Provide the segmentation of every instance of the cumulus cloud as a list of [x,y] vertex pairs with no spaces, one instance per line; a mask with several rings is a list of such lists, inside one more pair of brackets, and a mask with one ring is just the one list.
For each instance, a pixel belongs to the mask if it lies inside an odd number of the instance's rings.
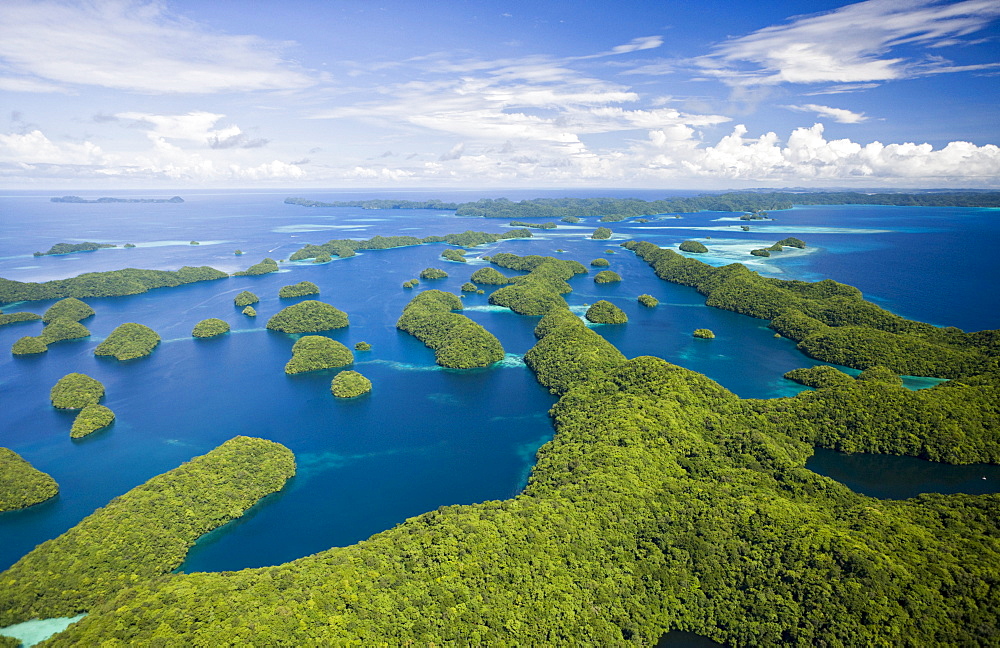
[[162,3],[143,0],[95,0],[73,3],[50,0],[5,0],[0,3],[0,60],[9,76],[0,80],[0,88],[13,91],[49,92],[87,85],[151,94],[176,93],[209,93],[302,88],[313,84],[313,79],[283,58],[284,44],[270,42],[255,36],[234,35],[215,32],[202,25],[170,14]]
[[845,109],[837,108],[815,104],[806,104],[802,105],[794,105],[784,106],[789,109],[800,112],[811,112],[820,117],[825,117],[833,120],[839,123],[852,124],[864,122],[868,119],[864,113],[858,113]]
[[[787,24],[771,26],[728,41],[718,46],[714,54],[698,60],[705,73],[716,76],[733,85],[773,85],[785,83],[826,83],[849,84],[886,81],[934,73],[960,71],[943,59],[928,61],[913,60],[889,53],[904,46],[943,47],[962,42],[964,37],[981,30],[1000,14],[1000,5],[993,0],[965,0],[946,4],[938,0],[868,0],[831,11],[793,19]],[[995,64],[960,66],[963,71],[995,67]]]
[[38,129],[22,134],[0,134],[0,160],[25,166],[38,164],[57,165],[97,165],[107,161],[100,147],[90,142],[55,144]]
[[161,138],[201,143],[215,149],[250,148],[259,148],[267,145],[269,140],[261,138],[253,138],[236,125],[230,125],[217,130],[215,126],[225,115],[200,111],[193,111],[185,114],[175,115],[160,115],[147,113],[129,112],[118,113],[112,117],[102,117],[100,121],[127,121],[147,129],[148,138],[156,140]]

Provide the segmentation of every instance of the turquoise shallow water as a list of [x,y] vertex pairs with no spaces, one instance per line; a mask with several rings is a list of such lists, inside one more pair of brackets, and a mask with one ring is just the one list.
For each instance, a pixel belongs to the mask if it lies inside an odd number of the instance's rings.
[[[487,305],[487,295],[465,295],[466,314],[498,336],[509,355],[503,365],[469,372],[436,368],[431,351],[393,325],[413,293],[399,287],[429,265],[447,270],[451,277],[419,285],[455,292],[483,262],[475,257],[503,250],[521,254],[552,254],[584,262],[604,256],[624,282],[597,286],[588,275],[573,279],[569,303],[580,311],[597,299],[610,299],[629,314],[629,324],[594,328],[630,356],[650,354],[704,373],[745,398],[795,394],[801,387],[780,377],[788,369],[815,364],[757,320],[706,307],[697,292],[658,280],[645,264],[617,246],[623,239],[642,238],[668,247],[692,236],[705,237],[713,264],[745,259],[761,272],[789,278],[833,278],[858,285],[883,306],[912,317],[971,329],[998,327],[994,211],[852,207],[791,209],[743,234],[728,214],[702,213],[637,226],[616,222],[612,241],[588,240],[597,219],[470,251],[467,265],[440,260],[443,244],[370,252],[325,264],[283,264],[282,272],[255,278],[233,278],[119,298],[89,299],[98,314],[85,322],[93,337],[54,345],[41,357],[17,358],[0,352],[0,441],[58,479],[61,495],[32,509],[0,515],[0,567],[6,567],[37,544],[59,534],[110,499],[239,433],[265,437],[287,445],[297,456],[299,472],[283,491],[262,501],[244,517],[203,538],[182,567],[184,571],[233,569],[279,563],[331,547],[350,544],[438,506],[511,497],[524,485],[538,447],[553,434],[547,413],[554,400],[518,360],[534,343],[535,320]],[[504,221],[456,218],[452,213],[420,210],[310,209],[281,203],[286,194],[324,200],[359,196],[296,192],[191,194],[182,205],[131,204],[87,205],[49,203],[47,195],[0,196],[0,277],[37,281],[129,266],[166,269],[205,264],[233,272],[266,257],[285,258],[305,243],[321,243],[332,237],[369,238],[377,234],[443,234],[468,230],[505,231]],[[373,393],[351,401],[337,401],[328,394],[332,371],[290,377],[282,373],[295,337],[264,330],[267,317],[295,300],[278,300],[279,287],[302,280],[318,283],[322,299],[349,313],[351,326],[327,334],[351,347],[362,339],[374,345],[371,352],[357,353],[354,368],[373,380]],[[75,370],[102,380],[118,421],[108,429],[76,442],[67,437],[72,415],[49,407],[48,390],[61,376]],[[150,357],[124,363],[92,356],[97,342],[125,320],[150,325],[165,340]],[[30,254],[60,241],[134,242],[138,247],[38,258]],[[758,261],[743,250],[792,235],[805,239],[811,250]],[[227,320],[234,331],[220,339],[194,340],[189,335],[195,323],[211,316]],[[245,318],[232,304],[233,295],[246,288],[261,296],[256,320]],[[40,330],[38,322],[0,327],[0,349]],[[650,310],[634,302],[640,292],[655,295],[662,305]],[[698,327],[712,328],[716,340],[694,340],[689,333]],[[52,301],[3,307],[42,313]],[[960,260],[949,245],[959,239],[966,241]],[[442,194],[421,198],[472,199]]]

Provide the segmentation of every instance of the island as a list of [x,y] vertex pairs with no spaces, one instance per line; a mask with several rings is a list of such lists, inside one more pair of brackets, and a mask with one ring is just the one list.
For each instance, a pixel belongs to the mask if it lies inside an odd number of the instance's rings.
[[442,252],[441,257],[447,260],[464,263],[468,261],[463,257],[468,251],[461,249],[447,249]]
[[323,336],[313,335],[306,335],[297,340],[292,348],[292,357],[286,364],[284,370],[286,374],[294,374],[344,366],[350,364],[354,361],[353,353],[343,344],[335,340]]
[[208,318],[197,323],[192,331],[192,336],[196,338],[210,338],[230,332],[230,325],[224,320],[217,318]]
[[331,382],[331,393],[338,398],[353,398],[362,395],[371,391],[372,385],[370,380],[359,372],[349,370],[338,372]]
[[428,290],[418,294],[408,303],[396,324],[397,328],[411,334],[435,352],[435,360],[438,365],[449,368],[464,369],[487,366],[504,358],[504,350],[498,339],[479,324],[461,314],[452,312],[464,308],[458,295],[438,290]]
[[536,316],[542,316],[554,307],[565,307],[567,302],[560,295],[573,291],[567,281],[578,274],[587,274],[587,269],[577,261],[530,255],[522,257],[509,253],[499,253],[491,257],[491,263],[518,271],[528,271],[527,275],[518,278],[515,283],[500,288],[489,296],[489,303],[495,305],[509,308],[518,314]]
[[494,268],[490,267],[485,267],[477,270],[470,276],[470,281],[476,284],[497,285],[504,285],[511,283],[511,279],[507,277]]
[[343,201],[325,202],[293,197],[284,198],[284,203],[294,205],[309,207],[349,207],[367,209],[423,209],[454,210],[458,207],[458,203],[449,203],[434,199],[427,201],[373,199],[358,201]]
[[188,550],[201,535],[238,517],[263,496],[278,491],[295,472],[295,458],[287,448],[267,440],[237,436],[213,450],[124,493],[58,537],[41,544],[0,575],[0,591],[4,591],[4,604],[0,609],[0,627],[34,618],[70,616],[95,608],[114,594],[167,575],[181,564]]
[[586,312],[585,318],[592,323],[605,324],[622,324],[627,323],[628,318],[622,309],[606,300],[599,300],[590,306]]
[[708,252],[708,248],[705,245],[698,241],[692,240],[686,240],[679,244],[679,250],[683,252],[696,253],[704,253]]
[[42,317],[42,322],[49,323],[58,318],[60,318],[77,322],[95,315],[94,309],[83,301],[73,297],[69,297],[61,300],[52,305],[47,309]]
[[50,397],[53,407],[61,409],[81,409],[90,404],[98,404],[105,394],[105,388],[101,382],[85,374],[73,372],[61,377],[50,391]]
[[355,351],[371,351],[372,345],[364,341],[358,341],[354,346]]
[[605,227],[598,227],[592,234],[590,237],[591,239],[602,240],[610,239],[612,232],[609,228]]
[[12,346],[11,353],[16,356],[21,355],[30,355],[43,353],[47,352],[48,348],[47,344],[40,337],[34,336],[23,336],[16,341]]
[[659,303],[658,299],[648,294],[642,294],[638,296],[637,301],[642,305],[646,307],[656,307]]
[[259,302],[258,296],[252,292],[244,290],[242,291],[234,297],[234,305],[237,307],[245,307]]
[[267,329],[292,334],[317,332],[349,326],[349,319],[347,314],[331,305],[317,300],[306,300],[284,308],[270,318],[266,326]]
[[110,203],[167,203],[172,204],[183,203],[184,201],[181,197],[175,196],[166,199],[152,198],[125,198],[103,197],[95,199],[87,199],[77,196],[52,197],[50,202],[65,203],[107,204]]
[[124,361],[144,357],[150,354],[160,341],[160,336],[150,328],[144,325],[136,323],[123,323],[114,329],[108,337],[95,348],[94,354],[98,356],[112,356],[120,361]]
[[359,241],[351,239],[332,239],[321,245],[308,244],[288,257],[290,261],[299,261],[312,258],[317,259],[336,255],[341,258],[348,258],[355,255],[357,250],[379,250],[435,243],[445,243],[456,246],[469,247],[505,240],[532,237],[531,232],[524,227],[500,234],[472,231],[442,236],[431,236],[420,238],[409,236],[376,236],[366,240]]
[[14,313],[10,313],[0,314],[0,326],[4,326],[10,324],[22,322],[38,321],[43,318],[37,314],[28,312],[16,312]]
[[770,251],[765,248],[760,248],[756,249],[751,249],[750,254],[754,256],[765,257],[770,257]]
[[314,283],[309,281],[302,281],[295,284],[284,286],[279,291],[279,298],[293,298],[311,295],[319,294],[320,290],[318,286]]
[[420,275],[420,279],[426,280],[447,278],[449,276],[447,272],[438,268],[428,267],[421,271]]
[[251,266],[246,270],[233,273],[233,276],[256,276],[270,273],[277,272],[279,268],[277,263],[274,259],[266,258],[260,262]]
[[476,285],[470,282],[464,282],[460,288],[461,292],[475,292],[479,289]]
[[713,339],[716,337],[713,331],[709,329],[705,328],[697,328],[692,334],[694,338],[705,339]]
[[83,242],[78,244],[62,243],[55,244],[47,251],[43,252],[37,251],[32,254],[36,257],[50,255],[60,255],[78,252],[84,252],[95,251],[99,249],[115,248],[118,245],[113,244],[89,242]]
[[114,422],[115,418],[113,411],[105,406],[96,403],[92,403],[83,407],[75,419],[72,425],[70,434],[71,438],[81,438],[101,429],[109,426]]
[[59,488],[55,480],[49,475],[35,468],[14,451],[0,446],[0,512],[21,509],[43,502],[58,494]]
[[595,258],[589,263],[593,267],[607,267],[611,264],[607,259],[601,258]]
[[209,281],[228,277],[228,274],[207,266],[193,267],[185,266],[176,271],[134,269],[134,268],[112,271],[85,273],[73,278],[39,283],[23,282],[0,278],[0,303],[74,297],[78,298],[122,296],[140,294],[156,288],[177,286],[202,281]]
[[616,272],[609,270],[604,270],[597,273],[594,278],[594,282],[599,284],[621,282],[622,280],[621,276]]
[[558,227],[557,223],[553,222],[548,222],[536,224],[520,221],[512,221],[508,224],[512,227],[532,228],[543,229],[554,229]]
[[242,314],[249,317],[256,317],[257,313],[253,306],[248,305],[242,310]]

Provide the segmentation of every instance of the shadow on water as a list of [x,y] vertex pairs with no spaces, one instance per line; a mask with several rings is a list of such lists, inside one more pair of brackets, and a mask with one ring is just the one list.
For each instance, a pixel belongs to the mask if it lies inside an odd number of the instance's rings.
[[657,643],[655,644],[656,648],[710,648],[723,647],[726,645],[714,641],[708,638],[689,632],[676,630],[672,630],[663,635]]

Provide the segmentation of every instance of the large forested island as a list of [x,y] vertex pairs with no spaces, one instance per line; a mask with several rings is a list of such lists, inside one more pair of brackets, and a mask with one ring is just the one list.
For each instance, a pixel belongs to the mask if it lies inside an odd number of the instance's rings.
[[[175,573],[189,547],[204,532],[239,516],[261,496],[279,490],[296,469],[291,451],[270,441],[240,437],[125,494],[0,573],[0,625],[43,617],[88,615],[48,641],[47,646],[112,645],[596,645],[651,645],[668,629],[686,630],[735,646],[997,645],[1000,641],[1000,495],[923,495],[905,500],[874,500],[804,467],[815,447],[919,457],[946,463],[1000,462],[1000,331],[967,332],[905,319],[866,300],[857,288],[830,280],[810,282],[767,278],[738,263],[715,267],[652,243],[628,239],[614,265],[639,258],[639,272],[698,291],[708,306],[766,320],[768,340],[793,345],[812,358],[859,370],[857,377],[829,366],[791,372],[790,378],[814,388],[789,398],[743,399],[701,374],[648,355],[629,358],[572,310],[564,295],[598,289],[592,269],[566,257],[491,252],[479,270],[455,264],[453,273],[490,288],[489,305],[532,318],[533,345],[522,358],[540,385],[558,399],[550,412],[556,435],[541,448],[526,488],[509,499],[439,507],[350,546],[332,548],[275,566],[220,572]],[[417,284],[396,325],[435,351],[438,365],[474,372],[505,357],[498,338],[464,314],[460,296]],[[345,328],[348,315],[328,304],[310,300],[282,309],[266,325],[277,343],[300,333]],[[464,241],[391,236],[304,246],[297,260],[434,242],[464,245],[490,238],[467,232]],[[304,352],[317,340],[306,335],[291,346],[293,368],[303,372],[345,365],[351,354],[342,343],[321,342],[317,359]],[[0,295],[79,295],[82,287],[66,279],[56,285],[0,282]],[[632,325],[598,300],[591,318],[625,331]],[[902,386],[901,374],[951,379],[931,388],[913,392]],[[120,270],[108,284],[148,278],[182,286],[178,277]],[[324,399],[361,394],[340,384],[359,376],[336,377]],[[233,277],[225,308],[236,290],[268,278]],[[246,290],[234,296],[237,309],[259,301]],[[366,405],[381,392],[375,392],[347,405]],[[56,310],[84,314],[74,301]],[[326,362],[333,346],[344,362]],[[643,293],[641,302],[653,307],[658,300]],[[464,427],[460,412],[448,423]],[[696,341],[713,348],[725,340]]]

